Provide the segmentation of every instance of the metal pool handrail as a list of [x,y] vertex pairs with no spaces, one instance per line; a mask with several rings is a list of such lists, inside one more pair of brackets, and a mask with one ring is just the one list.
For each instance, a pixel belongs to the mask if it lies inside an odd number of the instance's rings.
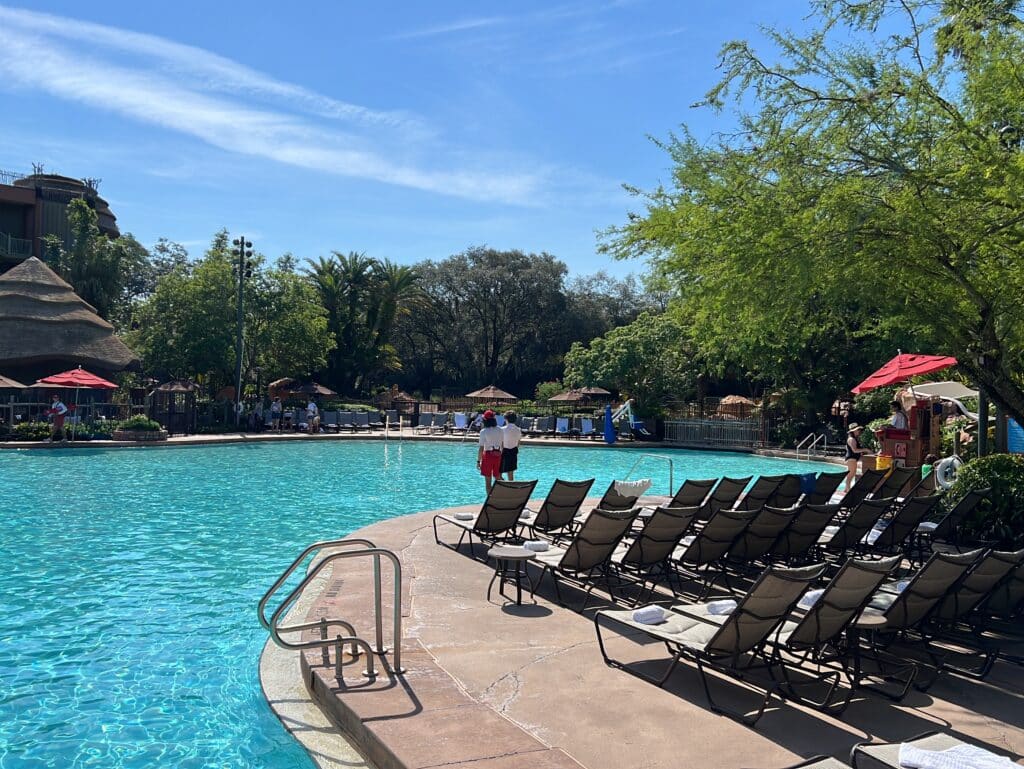
[[639,459],[636,460],[625,475],[624,480],[628,480],[633,472],[641,463],[646,458],[653,458],[662,460],[667,462],[669,466],[669,496],[673,495],[674,483],[674,466],[673,459],[664,455],[645,452],[641,454]]
[[[354,538],[319,542],[311,545],[289,566],[259,601],[258,614],[261,625],[268,630],[273,641],[282,648],[297,650],[322,647],[327,661],[327,646],[337,645],[336,667],[339,677],[341,673],[341,655],[344,644],[350,644],[353,656],[358,657],[357,646],[367,652],[367,677],[375,677],[372,654],[384,654],[388,651],[383,645],[383,618],[382,613],[380,560],[382,556],[388,558],[393,565],[394,581],[393,634],[394,640],[394,672],[399,675],[404,672],[401,666],[401,564],[396,554],[389,550],[377,547],[370,540]],[[314,622],[280,627],[278,622],[307,586],[329,564],[337,560],[366,556],[373,556],[374,582],[375,649],[356,634],[354,627],[344,619],[324,619]],[[281,603],[268,619],[266,615],[266,608],[270,599],[305,559],[313,552],[329,547],[338,548],[364,548],[328,554],[310,570],[300,583]],[[286,641],[280,634],[320,627],[321,639],[302,642]],[[348,632],[348,636],[338,636],[333,640],[327,638],[327,628],[332,625],[338,625]]]

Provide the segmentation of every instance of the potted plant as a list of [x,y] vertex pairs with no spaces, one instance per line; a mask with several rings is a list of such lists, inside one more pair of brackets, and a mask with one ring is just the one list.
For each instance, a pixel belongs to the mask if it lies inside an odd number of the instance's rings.
[[168,434],[158,422],[142,415],[136,415],[121,423],[113,433],[113,439],[117,441],[159,441],[168,439]]

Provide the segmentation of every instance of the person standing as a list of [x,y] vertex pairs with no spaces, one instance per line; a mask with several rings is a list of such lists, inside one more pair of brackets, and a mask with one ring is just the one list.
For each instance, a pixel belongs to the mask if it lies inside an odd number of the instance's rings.
[[311,398],[306,406],[308,429],[310,434],[319,434],[319,429],[320,419],[318,406],[313,398]]
[[517,422],[517,414],[513,411],[509,411],[505,413],[506,424],[502,429],[503,443],[501,463],[501,477],[505,477],[510,481],[514,481],[514,474],[517,469],[519,446],[522,436],[522,431]]
[[262,398],[258,398],[253,411],[254,415],[254,431],[258,433],[263,432],[264,426],[264,407]]
[[477,466],[481,475],[485,478],[485,485],[488,496],[489,495],[495,479],[500,478],[501,470],[503,443],[503,434],[501,428],[498,428],[494,412],[488,409],[482,414],[483,427],[479,434]]
[[905,430],[909,429],[909,421],[907,415],[899,401],[895,400],[891,402],[891,411],[890,426],[895,429],[901,430]]
[[50,441],[58,440],[65,441],[64,427],[65,419],[68,412],[68,408],[61,400],[58,394],[54,393],[52,396],[50,408],[46,412],[52,416],[52,427]]
[[856,478],[858,466],[861,458],[864,454],[869,453],[869,449],[862,447],[859,440],[860,436],[863,432],[864,428],[855,422],[849,425],[848,430],[848,436],[845,449],[845,459],[848,471],[845,481],[845,491],[848,492],[851,488]]
[[280,434],[281,430],[282,417],[283,409],[280,397],[275,397],[270,405],[271,427]]

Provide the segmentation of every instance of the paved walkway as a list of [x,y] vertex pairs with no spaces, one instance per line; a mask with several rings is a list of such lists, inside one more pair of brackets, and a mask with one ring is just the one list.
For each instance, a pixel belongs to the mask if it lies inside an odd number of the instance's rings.
[[[927,693],[913,693],[899,707],[872,695],[855,699],[841,721],[789,704],[773,707],[753,730],[708,710],[695,670],[682,664],[664,690],[604,665],[597,648],[592,618],[554,605],[549,587],[541,590],[536,603],[519,607],[484,598],[493,567],[435,544],[428,512],[377,523],[356,533],[399,553],[403,564],[404,678],[385,675],[370,683],[360,676],[362,665],[348,660],[341,685],[319,651],[307,652],[301,662],[308,688],[359,748],[379,768],[453,766],[480,769],[523,767],[586,767],[590,769],[783,767],[819,752],[845,758],[854,742],[869,739],[896,741],[929,730],[941,730],[1022,754],[1024,746],[1020,717],[1024,703],[1024,670],[1000,663],[986,683],[945,676]],[[339,562],[307,615],[311,618],[343,616],[354,621],[358,633],[372,634],[371,584],[365,564]],[[619,640],[612,651],[618,656],[652,666],[665,662],[664,647]],[[745,707],[758,697],[753,692],[723,680],[716,689],[728,706]]]

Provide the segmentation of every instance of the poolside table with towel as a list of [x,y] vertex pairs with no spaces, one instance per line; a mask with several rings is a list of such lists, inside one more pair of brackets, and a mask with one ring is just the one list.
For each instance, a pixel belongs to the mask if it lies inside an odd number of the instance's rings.
[[487,557],[495,559],[495,573],[488,586],[487,598],[490,602],[492,589],[495,581],[499,582],[499,594],[507,598],[511,598],[503,592],[506,584],[514,585],[516,589],[516,597],[515,602],[517,606],[522,604],[522,587],[524,578],[529,588],[530,596],[533,596],[535,587],[526,570],[526,562],[536,558],[536,552],[521,546],[505,545],[498,545],[488,550]]

